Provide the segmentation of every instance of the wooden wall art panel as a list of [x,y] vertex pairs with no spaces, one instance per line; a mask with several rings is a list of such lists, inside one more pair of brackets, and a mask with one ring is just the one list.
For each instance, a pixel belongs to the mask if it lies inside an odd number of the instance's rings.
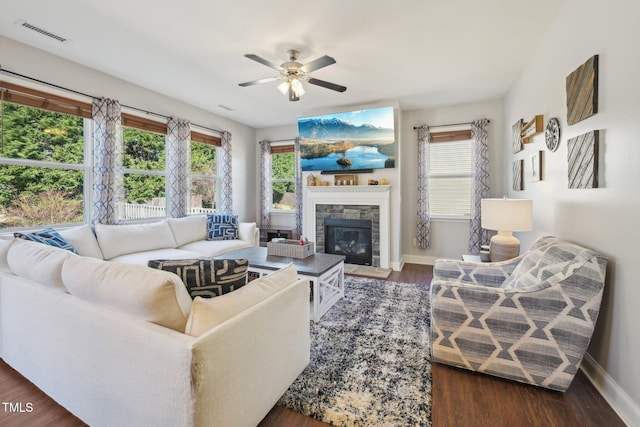
[[523,177],[522,173],[524,160],[520,159],[513,162],[513,191],[519,191],[523,190]]
[[522,151],[523,147],[523,142],[521,134],[523,123],[523,119],[519,119],[517,122],[512,125],[512,151],[514,154]]
[[568,140],[568,187],[571,189],[581,189],[598,188],[598,154],[599,130],[595,130]]
[[566,87],[567,119],[568,125],[572,125],[597,113],[598,99],[598,55],[595,55],[566,77]]

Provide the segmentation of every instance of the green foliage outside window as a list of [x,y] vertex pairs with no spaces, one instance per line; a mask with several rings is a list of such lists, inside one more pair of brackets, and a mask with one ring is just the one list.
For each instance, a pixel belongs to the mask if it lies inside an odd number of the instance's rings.
[[[83,221],[83,171],[66,169],[52,165],[48,167],[37,167],[5,164],[0,166],[0,227],[15,227],[46,224],[56,224]],[[6,102],[0,102],[0,157],[11,159],[30,160],[77,165],[82,165],[84,161],[84,123],[82,118],[23,106]]]
[[271,156],[272,162],[272,209],[278,209],[291,210],[295,209],[295,153],[286,153],[274,154]]

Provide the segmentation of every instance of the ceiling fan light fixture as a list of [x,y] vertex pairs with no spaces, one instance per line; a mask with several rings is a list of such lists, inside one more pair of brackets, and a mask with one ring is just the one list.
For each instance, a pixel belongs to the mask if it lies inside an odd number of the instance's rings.
[[303,87],[302,83],[299,79],[295,78],[291,80],[291,88],[296,96],[296,97],[300,97],[305,94],[305,91]]
[[287,95],[289,90],[289,82],[286,80],[285,80],[278,85],[278,89],[283,95]]

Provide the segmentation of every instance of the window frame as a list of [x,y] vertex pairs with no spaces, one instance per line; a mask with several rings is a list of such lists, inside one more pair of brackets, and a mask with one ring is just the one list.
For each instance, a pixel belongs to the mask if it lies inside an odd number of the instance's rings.
[[[295,170],[295,147],[293,144],[281,143],[283,144],[272,145],[270,146],[271,166],[270,177],[271,181],[270,196],[271,202],[269,206],[269,210],[271,214],[282,215],[295,215],[296,211],[295,205],[292,209],[278,209],[273,207],[274,203],[273,198],[273,184],[282,182],[289,183],[293,183],[294,189],[295,190],[296,183]],[[294,155],[294,163],[293,178],[273,178],[273,155],[286,154],[290,153]]]
[[0,156],[0,165],[68,170],[83,171],[83,188],[82,192],[83,202],[82,222],[70,223],[45,224],[22,227],[3,227],[0,233],[24,231],[42,227],[56,227],[61,229],[89,223],[90,218],[93,182],[92,166],[93,162],[91,143],[93,135],[92,104],[0,80],[0,103],[5,102],[26,107],[65,115],[78,117],[82,118],[83,138],[83,163],[66,163],[42,160],[12,158]]

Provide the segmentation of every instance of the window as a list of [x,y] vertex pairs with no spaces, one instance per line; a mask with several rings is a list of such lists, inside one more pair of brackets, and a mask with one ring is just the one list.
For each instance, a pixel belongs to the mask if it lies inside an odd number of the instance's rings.
[[271,146],[271,153],[272,202],[271,207],[272,210],[287,211],[291,211],[296,208],[295,197],[295,155],[293,146],[290,145],[286,146]]
[[166,216],[165,183],[165,135],[153,132],[127,127],[123,127],[123,133],[124,151],[123,155],[124,177],[124,203],[118,207],[118,219],[124,220],[162,217]]
[[12,228],[85,222],[85,200],[87,200],[89,168],[84,166],[85,152],[85,119],[90,113],[90,105],[3,82],[0,82],[0,228]]
[[191,146],[191,169],[189,177],[191,192],[190,190],[189,214],[207,213],[211,213],[215,211],[217,205],[218,183],[219,181],[217,173],[217,146],[209,142],[198,142],[192,139]]
[[[457,131],[453,132],[432,133],[429,148],[428,182],[429,212],[431,218],[470,218],[471,212],[472,172],[472,142],[470,138],[470,131]],[[456,136],[452,136],[455,132]]]

